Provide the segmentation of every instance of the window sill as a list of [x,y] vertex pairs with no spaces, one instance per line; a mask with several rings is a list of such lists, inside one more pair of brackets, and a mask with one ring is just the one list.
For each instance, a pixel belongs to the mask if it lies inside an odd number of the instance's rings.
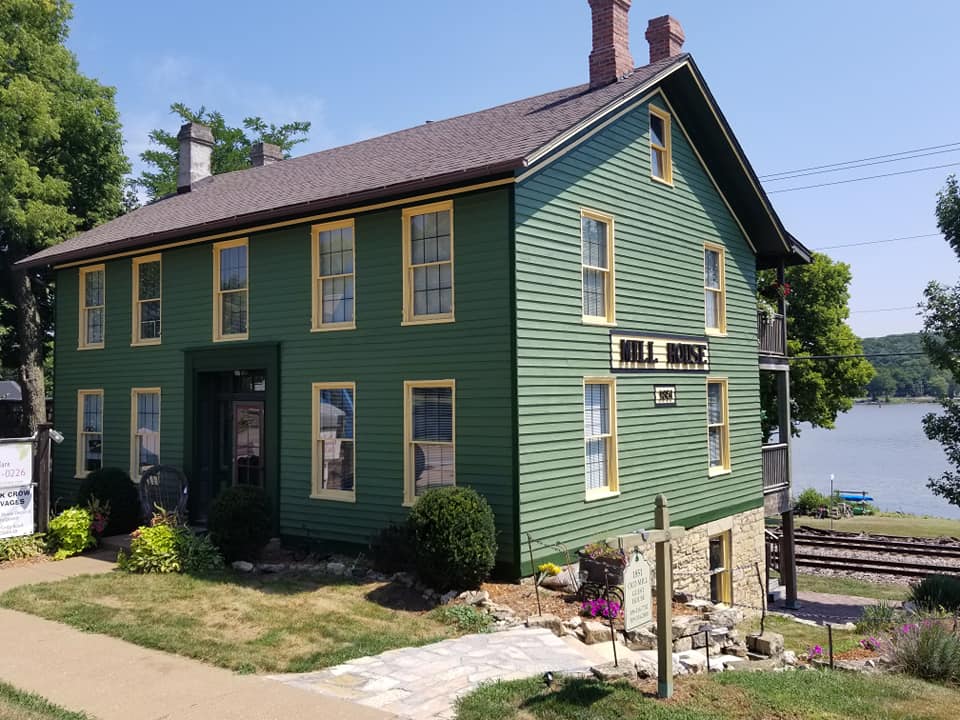
[[355,492],[349,491],[339,491],[327,490],[309,494],[309,499],[323,501],[331,501],[351,503],[356,503],[356,499]]
[[705,335],[715,337],[727,337],[727,332],[725,329],[709,328],[705,328]]
[[708,477],[715,477],[720,476],[727,475],[732,473],[732,469],[728,467],[717,467],[708,469]]
[[101,344],[79,345],[78,344],[77,351],[96,350],[101,350],[105,348],[105,343],[99,343]]
[[675,186],[673,182],[672,177],[668,179],[662,178],[651,174],[651,179],[658,183],[662,184],[671,188],[674,188]]
[[323,332],[329,332],[347,330],[355,330],[356,326],[355,321],[351,323],[344,323],[321,325],[312,325],[310,332],[314,333]]
[[617,321],[609,321],[599,317],[595,319],[588,316],[582,316],[581,320],[583,325],[606,327],[617,327]]
[[453,315],[445,316],[429,317],[421,319],[407,320],[403,320],[400,327],[419,325],[425,325],[447,323],[451,323],[456,322]]
[[216,337],[218,336],[213,336],[213,342],[217,343],[221,342],[244,341],[250,339],[248,334],[236,335],[231,335]]
[[155,340],[143,340],[136,342],[131,342],[130,347],[136,347],[157,346],[161,345],[161,339]]
[[585,502],[591,502],[620,496],[620,490],[598,489],[587,490],[585,494]]

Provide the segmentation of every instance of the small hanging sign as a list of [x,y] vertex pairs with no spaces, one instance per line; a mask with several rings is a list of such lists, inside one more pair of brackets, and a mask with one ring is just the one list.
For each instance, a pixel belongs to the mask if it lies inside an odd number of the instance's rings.
[[650,565],[636,548],[630,555],[630,559],[624,571],[624,618],[625,630],[629,632],[640,628],[651,623],[653,619],[652,608],[652,586]]
[[33,442],[17,442],[15,443],[0,443],[0,539],[27,535],[34,533],[33,478]]
[[654,385],[654,403],[655,407],[674,407],[677,403],[677,394],[676,385]]

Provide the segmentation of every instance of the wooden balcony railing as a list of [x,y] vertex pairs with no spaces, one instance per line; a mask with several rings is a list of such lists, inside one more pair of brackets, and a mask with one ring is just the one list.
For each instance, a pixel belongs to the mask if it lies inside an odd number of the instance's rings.
[[762,446],[762,474],[764,494],[775,492],[788,487],[790,483],[788,465],[788,447],[786,443]]
[[786,356],[786,327],[784,315],[776,314],[770,316],[757,312],[757,330],[759,341],[759,348],[760,354]]

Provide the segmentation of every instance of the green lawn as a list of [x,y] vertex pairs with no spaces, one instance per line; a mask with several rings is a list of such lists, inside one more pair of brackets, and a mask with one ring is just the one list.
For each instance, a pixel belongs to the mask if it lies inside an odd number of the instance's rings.
[[403,646],[415,646],[444,639],[457,632],[422,612],[390,609],[419,599],[417,594],[382,583],[361,583],[280,576],[242,576],[229,573],[203,578],[180,575],[134,575],[116,572],[104,575],[77,577],[58,582],[19,587],[0,595],[0,606],[34,614],[87,631],[114,636],[143,646],[186,656],[240,672],[306,672]]
[[[828,645],[828,632],[826,627],[821,625],[813,626],[779,616],[771,615],[766,618],[764,629],[783,635],[785,648],[798,653],[806,653],[813,647],[818,645],[822,647],[826,656]],[[853,631],[846,631],[835,629],[833,633],[834,649],[836,653],[843,652],[857,647],[859,641],[864,636]],[[757,616],[746,619],[738,628],[742,636],[758,632],[761,619]]]
[[91,720],[88,715],[68,711],[51,704],[39,696],[29,693],[22,692],[7,684],[0,682],[0,719],[5,720]]
[[820,720],[954,720],[960,700],[960,692],[900,676],[868,675],[823,671],[797,671],[778,673],[726,673],[678,680],[675,697],[668,701],[660,701],[624,682],[605,684],[590,680],[561,681],[549,692],[539,678],[486,685],[461,700],[458,707],[458,720],[535,720]]
[[[876,515],[858,516],[833,520],[833,529],[846,532],[864,532],[872,534],[908,536],[913,537],[960,537],[960,520],[920,516],[881,513]],[[796,522],[798,527],[803,525],[823,529],[830,529],[830,520],[797,515]]]
[[891,583],[869,582],[852,578],[803,574],[798,574],[798,588],[803,591],[844,595],[848,595],[892,601],[901,601],[906,599],[908,591],[908,586],[904,584]]

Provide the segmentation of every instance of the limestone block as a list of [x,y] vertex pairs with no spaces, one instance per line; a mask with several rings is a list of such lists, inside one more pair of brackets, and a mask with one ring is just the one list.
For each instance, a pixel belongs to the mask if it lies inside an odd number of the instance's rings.
[[565,634],[564,629],[564,625],[560,618],[553,614],[545,614],[538,616],[531,616],[527,618],[526,623],[527,627],[536,628],[545,628],[549,630],[559,637],[561,637]]
[[784,640],[781,634],[770,632],[766,632],[761,635],[760,634],[747,636],[747,647],[753,652],[771,657],[778,657],[782,656],[784,649]]
[[626,644],[629,649],[634,651],[643,650],[654,650],[657,646],[657,636],[647,628],[643,628],[626,633]]
[[594,620],[585,620],[578,631],[582,630],[585,644],[593,644],[601,642],[609,642],[611,638],[609,626],[601,622]]

